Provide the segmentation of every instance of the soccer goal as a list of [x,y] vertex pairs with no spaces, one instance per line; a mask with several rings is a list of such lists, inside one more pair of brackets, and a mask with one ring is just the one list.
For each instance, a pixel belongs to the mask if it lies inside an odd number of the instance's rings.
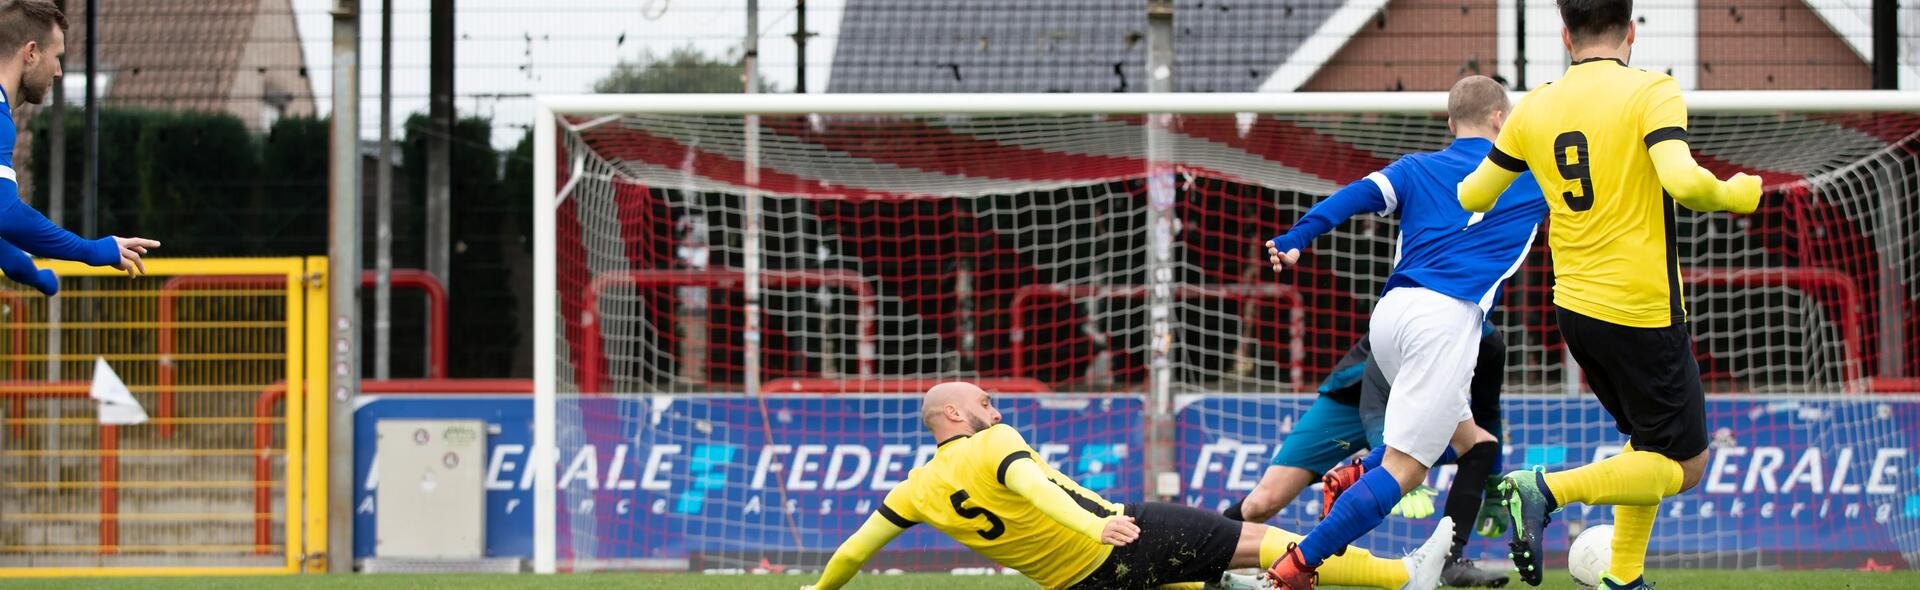
[[[1316,243],[1297,269],[1275,276],[1261,246],[1325,196],[1406,154],[1448,144],[1443,93],[1298,93],[1294,94],[543,96],[535,123],[535,441],[551,458],[535,462],[535,569],[626,568],[730,570],[816,568],[931,444],[899,395],[940,379],[989,380],[1009,396],[1007,420],[1060,452],[1049,461],[1121,502],[1165,497],[1211,508],[1249,487],[1303,402],[1311,391],[1359,336],[1395,258],[1397,229],[1392,218],[1356,218]],[[1920,371],[1920,210],[1920,97],[1882,92],[1704,92],[1688,94],[1695,157],[1718,175],[1760,174],[1768,189],[1753,215],[1679,213],[1678,246],[1706,389],[1716,394],[1717,437],[1720,504],[1662,519],[1655,553],[1700,557],[1705,565],[1837,565],[1876,551],[1872,545],[1821,543],[1853,535],[1920,558],[1920,530],[1904,497],[1918,493],[1920,404],[1875,392],[1914,391]],[[1589,397],[1553,326],[1550,257],[1541,238],[1493,317],[1508,342],[1508,467],[1582,461],[1619,440]],[[931,531],[913,530],[877,567],[946,570],[982,565]],[[1375,538],[1396,554],[1424,535],[1431,522],[1396,522]],[[1759,502],[1813,503],[1820,514],[1779,521],[1757,517]],[[1784,404],[1800,404],[1799,422],[1756,422]],[[1279,522],[1301,531],[1311,524],[1302,499]]]

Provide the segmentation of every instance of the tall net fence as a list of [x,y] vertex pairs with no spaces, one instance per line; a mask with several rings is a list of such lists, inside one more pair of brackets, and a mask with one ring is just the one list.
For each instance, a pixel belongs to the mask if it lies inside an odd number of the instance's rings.
[[[849,397],[773,396],[794,391],[911,393],[933,379],[971,379],[1018,391],[1148,394],[1135,422],[1098,424],[1010,412],[1035,443],[1062,445],[1053,465],[1074,478],[1116,475],[1093,466],[1128,465],[1109,498],[1137,502],[1168,472],[1181,478],[1176,501],[1217,509],[1248,491],[1308,398],[1265,394],[1310,392],[1359,336],[1396,256],[1398,226],[1391,217],[1357,217],[1315,243],[1297,267],[1277,276],[1266,265],[1263,245],[1323,197],[1408,153],[1443,148],[1450,140],[1443,117],[1401,114],[1081,115],[563,115],[552,165],[556,173],[555,288],[556,356],[559,447],[576,450],[560,481],[562,559],[579,567],[678,567],[725,570],[819,566],[885,487],[871,481],[842,490],[826,483],[871,478],[888,446],[926,443],[903,407]],[[1911,389],[1920,356],[1916,301],[1916,116],[1888,113],[1721,114],[1698,109],[1690,125],[1697,159],[1718,175],[1759,174],[1768,186],[1760,210],[1748,215],[1679,213],[1679,251],[1704,380],[1713,398],[1709,422],[1722,457],[1717,485],[1661,520],[1657,557],[1705,566],[1833,567],[1920,557],[1920,531],[1903,500],[1920,488],[1906,457],[1919,456],[1910,401],[1857,394]],[[1571,364],[1553,321],[1551,259],[1541,235],[1492,318],[1507,341],[1507,466],[1572,467],[1617,449],[1620,439]],[[621,441],[638,446],[607,465],[654,474],[630,493],[583,476],[577,448]],[[981,566],[942,539],[920,539],[884,562],[907,570]],[[1433,523],[1395,521],[1365,543],[1392,555],[1415,546]],[[1310,529],[1318,510],[1301,500],[1274,521],[1295,530]],[[623,493],[639,494],[638,509],[609,509]],[[1581,526],[1607,521],[1600,510],[1563,522]],[[919,462],[894,452],[903,471]]]

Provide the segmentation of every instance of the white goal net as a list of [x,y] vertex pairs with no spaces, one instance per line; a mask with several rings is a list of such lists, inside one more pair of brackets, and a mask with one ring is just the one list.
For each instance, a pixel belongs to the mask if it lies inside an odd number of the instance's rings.
[[[1357,217],[1314,244],[1297,270],[1277,276],[1266,267],[1261,242],[1282,232],[1317,200],[1408,153],[1441,149],[1449,141],[1440,93],[1390,95],[551,97],[536,138],[536,436],[560,454],[536,507],[538,566],[565,569],[624,567],[738,571],[816,568],[930,445],[903,397],[941,379],[977,379],[1010,396],[1008,416],[1060,469],[1121,502],[1166,499],[1215,508],[1246,491],[1312,390],[1359,335],[1393,261],[1394,221]],[[1750,215],[1680,213],[1680,253],[1718,456],[1706,485],[1674,502],[1658,525],[1655,558],[1709,566],[1847,566],[1920,556],[1920,403],[1878,392],[1913,391],[1920,353],[1914,306],[1920,290],[1920,122],[1911,105],[1847,93],[1693,94],[1692,148],[1715,174],[1756,173],[1767,181],[1761,209]],[[1623,442],[1570,367],[1553,321],[1547,241],[1541,238],[1493,318],[1507,339],[1507,466],[1581,464]],[[931,531],[915,530],[874,563],[880,568],[953,569],[987,565]],[[1395,520],[1362,544],[1397,554],[1415,544],[1432,522]],[[1302,532],[1315,521],[1303,499],[1275,521]],[[1157,473],[1179,473],[1177,497],[1150,496]],[[1566,518],[1571,527],[1606,521],[1605,510]]]

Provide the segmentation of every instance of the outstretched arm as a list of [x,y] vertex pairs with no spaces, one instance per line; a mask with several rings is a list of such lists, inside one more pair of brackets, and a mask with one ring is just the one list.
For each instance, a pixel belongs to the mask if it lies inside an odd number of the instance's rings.
[[1757,208],[1761,195],[1762,183],[1760,178],[1738,172],[1724,182],[1696,163],[1684,138],[1684,131],[1679,131],[1680,135],[1654,143],[1648,149],[1656,173],[1662,186],[1675,201],[1689,209],[1702,212],[1729,211],[1736,213],[1751,213]]
[[1004,482],[1007,487],[1027,500],[1050,519],[1095,541],[1114,546],[1123,546],[1138,538],[1139,530],[1132,518],[1124,515],[1098,516],[1081,506],[1063,489],[1049,480],[1045,472],[1031,456],[1027,455],[1006,463],[1004,469]]
[[872,556],[876,552],[906,530],[883,513],[877,511],[868,518],[858,530],[836,549],[818,582],[806,588],[817,590],[834,590],[846,584]]
[[76,261],[95,266],[110,266],[118,264],[122,258],[113,237],[86,240],[54,224],[38,211],[18,199],[14,183],[0,180],[0,209],[0,237],[37,256]]
[[[1397,208],[1397,199],[1393,183],[1383,171],[1370,174],[1365,178],[1349,185],[1316,204],[1285,233],[1268,241],[1267,245],[1278,270],[1282,264],[1291,265],[1297,250],[1306,248],[1312,241],[1353,216],[1362,212],[1392,213]],[[1279,257],[1283,254],[1289,254],[1285,259]]]
[[109,266],[127,271],[130,275],[145,272],[142,260],[150,248],[159,248],[160,242],[141,238],[125,238],[110,236],[92,240],[84,239],[54,224],[39,212],[19,199],[17,183],[13,179],[13,170],[0,163],[0,238],[35,256],[75,261],[95,266]]
[[51,296],[58,292],[58,279],[51,270],[39,269],[28,255],[9,242],[0,239],[0,269],[10,280],[33,287],[45,295]]
[[1662,188],[1678,203],[1692,210],[1706,212],[1725,210],[1740,213],[1750,213],[1757,208],[1762,187],[1760,178],[1744,174],[1736,174],[1724,182],[1697,164],[1689,148],[1688,111],[1678,83],[1670,79],[1662,79],[1646,89],[1640,124],[1644,142]]

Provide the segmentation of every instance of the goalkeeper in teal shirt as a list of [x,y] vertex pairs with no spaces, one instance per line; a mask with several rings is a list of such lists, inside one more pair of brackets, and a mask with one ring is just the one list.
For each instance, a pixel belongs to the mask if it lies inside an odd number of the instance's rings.
[[22,201],[13,160],[17,131],[11,112],[17,100],[27,104],[39,104],[47,98],[51,86],[61,78],[67,23],[59,8],[49,0],[15,0],[0,7],[0,107],[5,122],[0,125],[0,269],[9,279],[32,287],[46,295],[54,295],[59,290],[58,279],[51,270],[39,269],[28,255],[75,261],[94,266],[109,266],[126,271],[131,276],[145,272],[142,256],[161,245],[157,241],[141,238],[104,237],[88,241],[61,228]]

